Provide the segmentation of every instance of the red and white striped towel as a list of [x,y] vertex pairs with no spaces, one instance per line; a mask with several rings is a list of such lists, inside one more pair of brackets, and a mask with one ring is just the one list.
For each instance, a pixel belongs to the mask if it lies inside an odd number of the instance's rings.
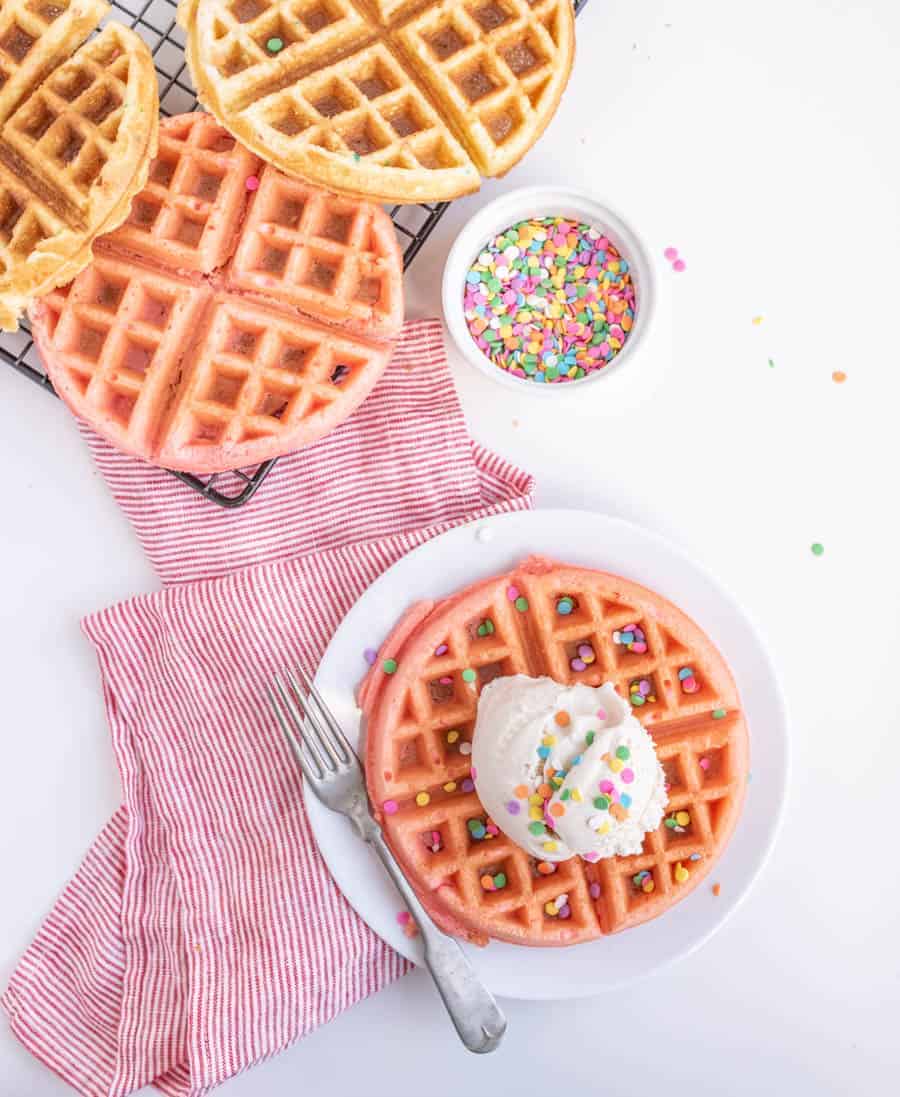
[[[338,892],[318,853],[303,807],[299,775],[263,704],[263,682],[294,660],[312,671],[345,612],[378,575],[409,550],[448,528],[484,515],[531,506],[531,478],[470,442],[443,352],[439,323],[410,323],[385,378],[355,417],[311,450],[282,460],[251,503],[235,512],[220,511],[166,474],[122,456],[89,434],[97,461],[165,584],[163,589],[87,617],[83,626],[98,653],[109,722],[123,785],[123,805],[101,833],[14,973],[3,1000],[14,1033],[38,1057],[86,1096],[119,1097],[152,1082],[166,1094],[197,1095],[275,1053],[402,973],[407,964],[368,929]],[[382,638],[360,636],[360,652]]]

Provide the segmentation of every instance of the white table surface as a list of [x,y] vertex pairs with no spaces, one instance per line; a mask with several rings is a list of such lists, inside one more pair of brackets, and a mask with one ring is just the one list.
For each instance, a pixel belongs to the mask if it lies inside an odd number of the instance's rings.
[[[573,505],[622,515],[679,541],[718,574],[759,621],[780,668],[793,712],[794,773],[785,825],[772,859],[749,899],[712,942],[682,964],[616,995],[558,1006],[506,1002],[510,1032],[500,1052],[482,1061],[459,1049],[425,976],[418,972],[352,1010],[277,1059],[229,1084],[228,1094],[400,1097],[568,1092],[577,1084],[599,1095],[636,1095],[661,1086],[669,1097],[702,1092],[824,1094],[890,1090],[900,1058],[896,1033],[900,988],[894,775],[900,766],[900,729],[893,692],[900,635],[895,474],[900,374],[895,360],[900,210],[898,55],[900,8],[886,0],[763,0],[738,6],[715,0],[592,0],[579,25],[580,58],[558,116],[527,162],[483,195],[528,182],[567,182],[591,188],[636,226],[659,264],[660,291],[673,319],[670,369],[653,398],[623,416],[599,392],[564,408],[507,393],[456,360],[456,376],[473,434],[537,475],[539,505]],[[85,612],[157,585],[154,575],[91,463],[66,409],[7,369],[0,368],[0,466],[4,473],[0,547],[0,665],[4,667],[3,765],[0,769],[2,983],[60,889],[120,797],[91,650],[78,629]],[[407,282],[411,316],[436,314],[442,261],[459,225],[484,198],[457,202],[416,262]],[[0,1094],[48,1097],[70,1090],[29,1056],[1,1025]],[[668,244],[680,248],[688,271],[675,275],[661,257]],[[835,368],[849,375],[844,386],[831,382]]]

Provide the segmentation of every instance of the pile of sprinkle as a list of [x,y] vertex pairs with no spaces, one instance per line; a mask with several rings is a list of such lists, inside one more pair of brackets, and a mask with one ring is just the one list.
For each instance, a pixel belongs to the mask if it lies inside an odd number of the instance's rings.
[[580,379],[609,365],[624,346],[635,320],[635,290],[628,263],[608,238],[593,227],[557,216],[520,221],[490,241],[467,272],[464,296],[464,315],[474,342],[496,366],[520,378],[545,383],[558,383]]

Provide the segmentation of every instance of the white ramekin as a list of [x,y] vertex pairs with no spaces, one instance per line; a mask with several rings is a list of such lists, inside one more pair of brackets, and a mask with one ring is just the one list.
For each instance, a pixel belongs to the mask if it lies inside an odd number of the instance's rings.
[[[508,388],[541,394],[571,392],[621,375],[625,369],[641,368],[633,364],[646,340],[655,308],[655,282],[652,264],[639,237],[617,214],[591,197],[574,189],[552,186],[530,186],[514,190],[498,197],[475,214],[462,229],[449,253],[443,273],[442,300],[445,322],[455,345],[466,360],[485,375]],[[635,288],[635,314],[633,327],[622,348],[610,364],[579,379],[561,383],[541,384],[509,373],[495,365],[476,344],[469,331],[464,315],[465,280],[469,268],[490,239],[519,221],[545,216],[559,216],[576,219],[599,230],[611,240],[628,263]]]

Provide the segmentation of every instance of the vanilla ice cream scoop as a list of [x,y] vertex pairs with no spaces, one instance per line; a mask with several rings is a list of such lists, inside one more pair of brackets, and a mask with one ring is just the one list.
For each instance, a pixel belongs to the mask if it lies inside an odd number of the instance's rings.
[[480,696],[472,751],[473,775],[479,798],[496,825],[524,850],[543,861],[562,861],[578,855],[589,861],[639,853],[645,833],[659,827],[667,802],[664,773],[650,735],[633,714],[630,704],[618,695],[610,683],[597,688],[580,684],[564,686],[546,677],[536,679],[517,675],[495,679],[485,687]]

